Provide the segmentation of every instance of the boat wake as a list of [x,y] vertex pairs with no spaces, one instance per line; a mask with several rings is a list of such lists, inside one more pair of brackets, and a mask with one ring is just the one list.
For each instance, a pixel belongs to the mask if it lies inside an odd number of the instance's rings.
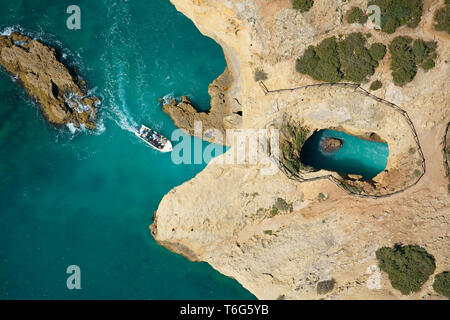
[[129,104],[127,100],[127,86],[131,81],[129,77],[130,71],[129,57],[125,53],[130,46],[133,45],[130,36],[123,31],[127,29],[122,27],[123,24],[128,24],[130,19],[128,8],[126,3],[115,3],[112,5],[107,4],[107,18],[112,20],[110,26],[105,35],[107,47],[101,57],[101,61],[106,67],[105,71],[106,85],[103,100],[107,106],[105,113],[106,117],[113,121],[122,129],[130,132],[135,133],[138,123],[134,120],[127,107]]

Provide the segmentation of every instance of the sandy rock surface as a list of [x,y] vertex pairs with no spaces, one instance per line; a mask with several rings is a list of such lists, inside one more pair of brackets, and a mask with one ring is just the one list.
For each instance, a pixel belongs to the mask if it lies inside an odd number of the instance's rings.
[[49,123],[57,125],[63,125],[71,123],[76,127],[83,125],[89,129],[95,129],[95,124],[98,98],[86,95],[86,88],[82,88],[82,83],[65,65],[58,61],[55,49],[14,31],[10,36],[0,36],[0,64],[22,84],[30,96],[37,101],[43,114]]

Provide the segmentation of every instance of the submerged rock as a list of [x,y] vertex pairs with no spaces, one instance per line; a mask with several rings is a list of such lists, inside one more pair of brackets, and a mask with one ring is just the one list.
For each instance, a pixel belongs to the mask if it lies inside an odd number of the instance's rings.
[[340,149],[341,149],[342,145],[343,145],[343,141],[339,139],[335,138],[326,138],[321,142],[321,146],[324,151],[327,152],[334,152]]
[[67,67],[57,59],[55,49],[29,37],[13,31],[10,36],[0,36],[0,63],[4,68],[21,82],[30,96],[37,101],[43,114],[49,123],[57,125],[65,125],[71,123],[76,127],[84,126],[89,129],[95,129],[95,124],[98,98],[87,96],[85,87],[80,88],[77,76],[71,73]]

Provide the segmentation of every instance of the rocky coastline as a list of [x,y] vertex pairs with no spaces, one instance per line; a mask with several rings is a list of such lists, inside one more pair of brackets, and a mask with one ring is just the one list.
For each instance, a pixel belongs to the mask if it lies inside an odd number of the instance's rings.
[[85,82],[81,80],[66,66],[58,60],[57,53],[55,49],[39,41],[17,32],[13,32],[7,36],[0,36],[0,63],[6,71],[12,75],[22,84],[29,96],[37,102],[44,117],[51,124],[60,126],[72,123],[77,128],[84,127],[88,129],[95,129],[97,106],[100,102],[99,98],[88,95]]
[[[161,99],[163,111],[173,120],[175,125],[189,134],[200,138],[212,143],[221,144],[225,145],[227,143],[225,139],[227,129],[233,129],[241,127],[242,123],[242,109],[238,102],[230,96],[230,92],[229,88],[233,81],[231,73],[227,68],[222,75],[215,80],[209,87],[208,91],[211,97],[210,109],[207,111],[198,111],[187,96],[183,96],[179,102],[175,99],[165,102]],[[223,138],[215,136],[210,136],[203,134],[209,130],[218,130]],[[197,132],[194,128],[196,122],[201,123],[202,130]]]

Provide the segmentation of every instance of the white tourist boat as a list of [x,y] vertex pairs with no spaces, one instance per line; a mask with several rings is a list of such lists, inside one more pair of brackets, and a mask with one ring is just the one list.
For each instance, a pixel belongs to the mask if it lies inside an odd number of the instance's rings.
[[153,130],[143,125],[140,126],[142,127],[136,127],[136,131],[135,133],[137,137],[138,137],[152,147],[157,150],[164,153],[173,151],[172,150],[172,145],[170,141],[165,137]]

